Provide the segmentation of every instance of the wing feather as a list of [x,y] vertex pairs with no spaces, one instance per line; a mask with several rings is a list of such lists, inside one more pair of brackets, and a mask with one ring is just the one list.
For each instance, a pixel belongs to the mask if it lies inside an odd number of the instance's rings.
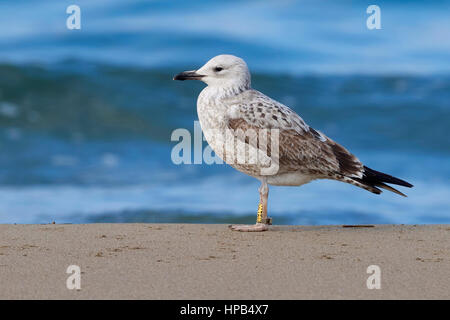
[[341,176],[361,178],[363,170],[363,165],[356,157],[343,147],[327,137],[322,133],[310,127],[291,109],[275,101],[255,90],[245,91],[246,96],[229,102],[234,106],[230,111],[228,122],[228,128],[235,131],[239,129],[245,131],[250,129],[254,130],[263,129],[279,129],[279,160],[280,168],[279,173],[298,171],[324,178],[332,178],[337,175]]

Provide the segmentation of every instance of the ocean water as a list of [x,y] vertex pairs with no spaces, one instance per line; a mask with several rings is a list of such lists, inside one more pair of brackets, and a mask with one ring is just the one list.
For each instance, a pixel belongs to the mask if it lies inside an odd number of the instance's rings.
[[249,223],[255,221],[259,182],[225,165],[174,165],[171,160],[171,151],[176,143],[170,140],[171,133],[179,127],[194,131],[196,97],[204,85],[198,82],[176,82],[171,79],[176,72],[197,68],[214,55],[225,52],[245,57],[252,71],[253,87],[284,103],[296,111],[312,126],[347,147],[369,167],[400,177],[414,184],[414,189],[403,189],[408,199],[386,192],[379,196],[340,182],[317,181],[301,187],[270,187],[269,212],[277,224],[437,223],[450,223],[450,36],[449,2],[440,1],[421,2],[409,1],[380,2],[382,13],[382,30],[368,31],[365,25],[367,2],[342,2],[240,1],[212,2],[205,5],[203,1],[78,1],[82,11],[82,30],[68,31],[65,26],[67,1],[48,1],[5,1],[0,4],[0,223],[168,222],[229,223]]

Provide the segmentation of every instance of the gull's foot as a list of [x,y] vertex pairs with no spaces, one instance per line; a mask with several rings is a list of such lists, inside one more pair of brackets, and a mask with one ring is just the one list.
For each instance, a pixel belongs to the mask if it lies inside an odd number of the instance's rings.
[[267,231],[268,229],[268,225],[263,223],[257,223],[254,225],[230,225],[229,228],[234,231],[249,232],[258,232]]

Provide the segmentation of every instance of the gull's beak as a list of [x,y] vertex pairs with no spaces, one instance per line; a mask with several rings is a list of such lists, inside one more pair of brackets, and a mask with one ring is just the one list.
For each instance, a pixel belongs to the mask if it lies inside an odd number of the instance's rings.
[[201,75],[197,73],[196,74],[196,70],[191,70],[193,71],[188,71],[182,72],[174,76],[173,80],[182,80],[180,81],[187,80],[200,80],[205,75]]

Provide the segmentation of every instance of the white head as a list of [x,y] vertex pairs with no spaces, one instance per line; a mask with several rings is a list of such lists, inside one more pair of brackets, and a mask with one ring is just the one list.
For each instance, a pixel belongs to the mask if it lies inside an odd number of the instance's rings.
[[174,77],[174,80],[201,80],[209,86],[217,86],[222,88],[239,89],[250,89],[251,80],[250,73],[244,60],[238,57],[231,55],[218,55],[210,60],[198,70],[186,71],[179,74]]

